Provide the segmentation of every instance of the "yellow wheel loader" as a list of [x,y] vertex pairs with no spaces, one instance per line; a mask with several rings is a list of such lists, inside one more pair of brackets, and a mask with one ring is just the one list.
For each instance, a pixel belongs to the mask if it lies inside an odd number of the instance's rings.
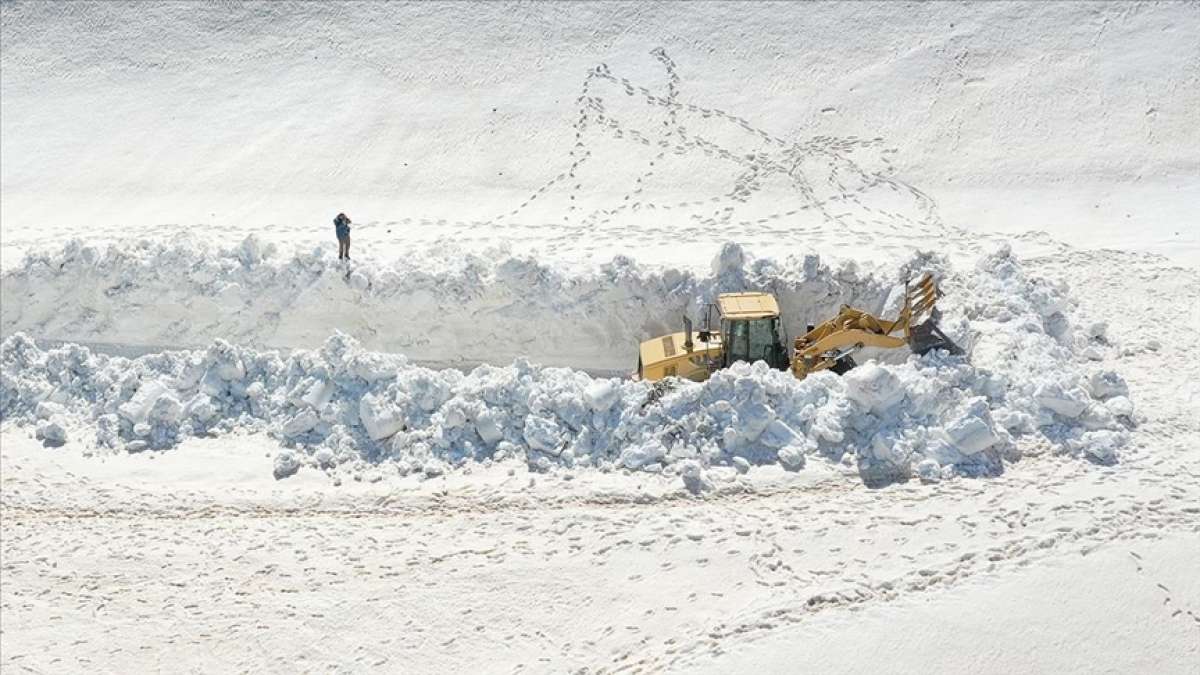
[[808,332],[795,340],[789,355],[777,301],[772,294],[760,292],[725,293],[718,296],[717,302],[706,306],[703,327],[695,332],[689,318],[684,316],[684,331],[641,342],[635,378],[655,382],[671,376],[704,382],[714,371],[740,361],[764,361],[775,369],[790,369],[800,380],[813,372],[829,369],[840,374],[854,367],[853,353],[866,347],[895,348],[907,346],[915,353],[923,354],[934,349],[945,349],[955,354],[962,351],[937,327],[938,312],[935,305],[939,292],[932,276],[927,273],[915,284],[907,284],[904,304],[896,320],[884,320],[844,304],[835,317],[815,326],[808,326]]

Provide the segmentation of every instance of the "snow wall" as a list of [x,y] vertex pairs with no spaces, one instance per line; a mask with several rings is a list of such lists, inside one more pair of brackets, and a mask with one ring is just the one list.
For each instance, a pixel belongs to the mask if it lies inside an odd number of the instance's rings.
[[[901,281],[899,272],[869,274],[850,262],[833,268],[814,255],[783,260],[753,259],[736,244],[727,244],[714,260],[710,275],[646,267],[621,256],[598,268],[565,270],[504,251],[480,255],[444,247],[419,251],[392,263],[358,262],[350,269],[328,255],[326,247],[286,256],[251,236],[233,248],[221,249],[194,242],[165,244],[146,241],[95,247],[76,240],[53,252],[31,255],[0,278],[0,330],[5,336],[21,330],[45,339],[170,347],[202,346],[215,339],[272,348],[317,348],[334,328],[353,335],[368,349],[402,353],[414,360],[442,365],[500,363],[525,356],[541,364],[628,373],[636,366],[638,341],[681,330],[684,311],[699,323],[700,307],[722,291],[765,290],[776,293],[791,336],[834,314],[843,302],[878,313]],[[909,262],[916,267],[943,266],[943,262],[919,257]]]
[[[468,372],[417,366],[404,356],[370,351],[348,335],[336,333],[315,350],[296,350],[286,355],[216,340],[208,349],[157,353],[132,360],[95,353],[76,344],[46,350],[22,333],[3,341],[0,406],[3,421],[30,428],[51,446],[73,438],[113,451],[166,450],[188,436],[262,430],[279,438],[287,448],[276,458],[275,473],[282,478],[308,465],[332,472],[374,470],[433,475],[471,463],[522,462],[534,469],[586,467],[678,473],[690,490],[704,490],[709,467],[776,463],[800,471],[811,458],[856,464],[865,482],[876,485],[913,476],[932,481],[953,475],[992,475],[1027,451],[1066,453],[1104,463],[1115,462],[1137,417],[1120,374],[1098,367],[1098,345],[1106,344],[1102,326],[1075,327],[1066,289],[1025,275],[1008,249],[981,258],[975,270],[957,276],[952,335],[975,335],[969,357],[934,353],[893,364],[866,363],[843,377],[821,372],[802,381],[759,364],[734,366],[702,384],[674,381],[655,384],[592,376],[577,370],[536,365],[522,359],[506,366],[482,365]],[[89,274],[123,255],[70,247],[60,256],[28,262],[16,276],[26,285],[54,263],[76,284]],[[323,263],[314,271],[299,257],[274,266],[252,257],[232,263],[234,274],[259,275],[270,289],[298,276],[315,280],[329,276]],[[492,268],[479,259],[466,267],[481,274],[513,264],[523,292],[540,281],[575,291],[573,301],[602,293],[599,282],[584,290],[531,265],[508,261]],[[673,279],[681,305],[723,277],[703,281],[684,275]],[[205,287],[215,282],[186,267],[149,265],[166,277]],[[620,289],[647,288],[645,278],[627,272],[634,267],[616,263],[607,273]],[[322,286],[367,294],[376,282],[358,272]],[[131,273],[128,285],[108,294],[102,284],[88,288],[97,299],[152,291],[138,288]],[[808,284],[839,278],[814,262]],[[856,278],[867,297],[884,298],[873,282]],[[461,288],[459,297],[468,303],[481,297]],[[521,319],[535,324],[542,318],[525,312]],[[657,285],[669,283],[664,276],[649,275]],[[423,279],[432,288],[446,278]],[[734,257],[732,247],[718,261]]]

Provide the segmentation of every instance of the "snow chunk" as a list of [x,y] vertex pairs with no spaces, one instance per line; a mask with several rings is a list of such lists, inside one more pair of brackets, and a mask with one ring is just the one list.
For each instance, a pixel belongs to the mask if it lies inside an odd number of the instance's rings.
[[51,445],[60,445],[65,443],[68,439],[68,434],[65,421],[61,415],[54,415],[46,419],[39,422],[36,428],[36,437]]
[[221,379],[227,381],[235,381],[243,379],[246,375],[245,366],[234,348],[223,340],[217,340],[209,350],[208,357],[212,363],[212,372]]
[[778,461],[783,468],[789,471],[798,471],[804,468],[806,463],[806,456],[804,450],[801,446],[793,445],[789,445],[778,450]]
[[1120,448],[1124,446],[1126,440],[1125,433],[1108,430],[1097,430],[1085,433],[1073,445],[1078,449],[1082,451],[1085,456],[1095,462],[1108,465],[1116,462]]
[[666,450],[660,442],[656,440],[648,443],[630,446],[624,449],[620,456],[620,464],[629,469],[640,469],[658,463],[666,454]]
[[897,376],[889,369],[873,362],[869,362],[852,370],[844,376],[847,396],[875,414],[882,414],[903,400],[905,393],[903,385]]
[[47,420],[56,415],[60,416],[66,414],[66,408],[61,404],[46,400],[38,403],[35,410],[35,415],[38,420]]
[[323,379],[315,379],[308,381],[310,382],[305,390],[301,392],[298,401],[303,404],[317,410],[322,409],[329,402],[336,390],[334,383]]
[[219,413],[218,406],[209,395],[203,393],[199,393],[188,401],[184,408],[184,417],[194,419],[202,423],[207,422],[216,417]]
[[686,489],[693,494],[698,495],[713,489],[714,485],[705,475],[702,465],[697,460],[686,460],[680,463],[679,470],[679,474]]
[[301,461],[295,454],[289,451],[285,451],[275,456],[273,474],[277,481],[295,474],[301,466]]
[[930,458],[926,458],[918,463],[915,469],[915,473],[920,480],[925,483],[935,483],[940,481],[942,477],[941,471],[941,467],[938,462]]
[[962,455],[973,455],[994,446],[1002,440],[994,425],[986,400],[982,397],[977,397],[970,400],[944,428],[944,435]]
[[619,396],[619,390],[613,380],[597,380],[590,385],[586,390],[585,397],[591,409],[596,412],[604,412],[611,408],[616,402]]
[[1059,382],[1049,382],[1040,386],[1035,393],[1035,398],[1041,405],[1057,414],[1067,418],[1077,418],[1084,412],[1088,404],[1082,391],[1077,389],[1067,390]]
[[320,422],[318,415],[312,410],[307,409],[300,412],[285,422],[280,432],[287,438],[294,438],[303,435],[316,427]]
[[119,414],[127,420],[135,425],[146,421],[159,398],[169,393],[168,387],[161,381],[155,380],[141,384],[129,401],[117,407]]
[[760,436],[758,440],[763,444],[769,447],[778,448],[782,448],[798,442],[798,434],[784,422],[778,419],[774,419],[768,424],[766,429]]
[[359,418],[369,438],[376,441],[392,436],[406,427],[406,421],[401,411],[383,397],[369,394],[360,399],[359,407]]
[[1087,386],[1092,396],[1098,399],[1106,399],[1117,396],[1124,396],[1128,394],[1128,386],[1124,378],[1114,371],[1110,370],[1100,370],[1091,374],[1087,381]]
[[184,407],[173,394],[164,393],[155,400],[147,415],[147,420],[167,425],[177,425],[183,417]]
[[1111,414],[1117,417],[1121,417],[1132,418],[1134,411],[1134,406],[1131,400],[1126,396],[1115,396],[1103,402]]
[[531,449],[558,456],[561,452],[562,432],[558,424],[552,419],[534,416],[529,416],[525,421],[523,437]]

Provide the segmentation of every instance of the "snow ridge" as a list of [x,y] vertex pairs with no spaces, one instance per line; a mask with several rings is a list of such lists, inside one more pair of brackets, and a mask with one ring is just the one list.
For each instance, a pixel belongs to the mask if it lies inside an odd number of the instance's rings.
[[1027,452],[1049,451],[1112,464],[1137,420],[1124,382],[1116,372],[1092,368],[1086,355],[1103,331],[1071,327],[1066,289],[1026,277],[1007,249],[986,256],[956,292],[963,298],[962,315],[946,324],[955,335],[975,334],[970,358],[934,353],[895,364],[866,363],[843,377],[821,372],[801,381],[761,364],[739,364],[700,384],[672,380],[656,384],[592,376],[577,370],[536,365],[520,358],[508,366],[481,365],[467,373],[416,366],[405,356],[370,351],[348,335],[336,333],[319,348],[282,354],[216,340],[207,350],[168,352],[131,359],[96,354],[78,344],[44,350],[23,333],[4,340],[0,404],[3,420],[31,428],[50,445],[88,428],[96,430],[87,443],[117,451],[168,449],[187,436],[265,430],[289,447],[276,458],[276,475],[283,478],[308,465],[335,473],[371,469],[432,475],[478,462],[521,462],[536,470],[586,468],[677,472],[691,490],[706,489],[705,471],[714,466],[746,467],[777,462],[798,471],[813,457],[856,466],[865,483],[876,485],[915,476],[932,482],[956,475],[991,475]]

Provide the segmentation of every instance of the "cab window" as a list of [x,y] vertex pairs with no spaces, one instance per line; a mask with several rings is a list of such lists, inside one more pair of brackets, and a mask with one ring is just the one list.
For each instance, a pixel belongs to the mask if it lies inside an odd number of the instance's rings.
[[740,361],[752,362],[762,360],[768,362],[773,368],[787,368],[787,354],[782,342],[780,321],[777,316],[749,321],[734,321],[726,323],[726,334],[728,338],[725,351],[725,365]]

